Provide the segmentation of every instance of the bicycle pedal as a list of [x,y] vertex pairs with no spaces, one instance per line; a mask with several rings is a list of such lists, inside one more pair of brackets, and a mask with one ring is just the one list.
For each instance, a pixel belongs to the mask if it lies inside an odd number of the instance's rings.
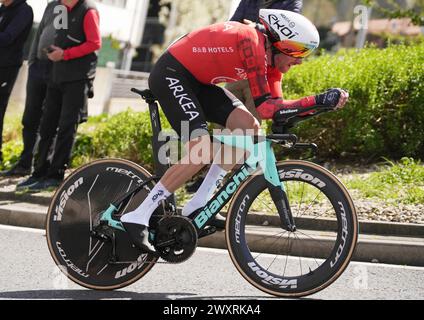
[[111,240],[109,236],[102,233],[96,231],[92,231],[90,234],[91,237],[101,241],[105,241],[106,242]]
[[201,229],[198,235],[198,239],[206,237],[213,234],[217,232],[217,228],[212,226],[206,228],[202,230]]

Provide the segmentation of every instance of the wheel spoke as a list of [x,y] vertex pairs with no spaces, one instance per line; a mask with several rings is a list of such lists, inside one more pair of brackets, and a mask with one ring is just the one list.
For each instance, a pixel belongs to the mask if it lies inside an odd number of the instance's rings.
[[315,241],[315,243],[316,243],[326,250],[328,249],[325,245],[319,242],[319,240],[305,233],[298,230],[296,231],[310,239]]
[[[277,239],[274,240],[271,245],[270,248],[274,245],[276,241],[280,240],[288,231],[284,231],[282,232],[271,236],[277,236]],[[256,240],[251,242],[252,243],[256,243],[263,240],[264,239],[269,237],[272,235],[269,235],[262,237]],[[255,261],[259,256],[263,254],[264,253],[257,253],[259,254],[255,257],[254,256]]]
[[[287,266],[287,262],[288,262],[289,251],[286,256],[286,261],[283,273],[283,278],[285,275],[286,270]],[[288,245],[290,242],[290,238],[291,234],[290,232],[288,239]]]
[[[301,205],[303,202],[304,190],[305,182],[303,182],[302,185],[302,189],[301,198],[299,202],[298,211],[298,212],[299,213],[301,209]],[[296,217],[298,217],[298,215],[297,213]]]
[[270,212],[270,213],[274,213],[276,210],[277,209],[272,209],[267,202],[266,202],[262,199],[261,198],[257,198],[261,204],[265,206]]
[[[302,265],[300,253],[298,257],[299,258],[299,262],[300,266],[301,276],[303,275],[302,269]],[[300,244],[300,239],[296,234],[295,232],[294,234],[295,239],[296,237],[296,241],[299,241]]]
[[303,211],[301,215],[300,215],[296,217],[301,217],[312,207],[314,203],[318,198],[321,193],[322,195],[322,191],[320,190],[314,199],[315,200],[312,200],[308,208]]
[[327,214],[329,212],[335,209],[333,208],[329,208],[329,209],[322,213],[318,215],[315,215],[314,218],[311,219],[314,220],[318,218],[324,216],[324,218]]

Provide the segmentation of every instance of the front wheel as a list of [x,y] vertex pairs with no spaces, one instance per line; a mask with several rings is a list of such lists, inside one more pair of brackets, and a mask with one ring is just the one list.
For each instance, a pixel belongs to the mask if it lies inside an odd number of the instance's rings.
[[[157,260],[154,256],[140,253],[138,249],[134,248],[128,235],[124,231],[108,229],[115,245],[110,241],[103,241],[92,236],[93,229],[98,225],[102,214],[117,198],[129,192],[134,186],[146,182],[151,176],[145,169],[131,162],[125,160],[112,159],[95,161],[79,169],[69,176],[57,191],[48,210],[46,231],[49,250],[55,262],[68,278],[80,285],[94,290],[112,290],[122,288],[135,282],[149,272]],[[146,197],[153,186],[152,181],[138,193],[118,208],[118,214],[122,215],[135,209]]]
[[284,185],[297,230],[291,233],[280,227],[279,215],[268,190],[267,183],[263,175],[252,176],[238,191],[228,211],[226,230],[226,239],[232,261],[242,276],[254,286],[265,292],[278,297],[300,297],[310,295],[324,289],[336,280],[348,266],[356,246],[358,235],[358,223],[355,208],[351,198],[343,184],[331,173],[318,165],[303,161],[288,161],[277,164],[280,179]]

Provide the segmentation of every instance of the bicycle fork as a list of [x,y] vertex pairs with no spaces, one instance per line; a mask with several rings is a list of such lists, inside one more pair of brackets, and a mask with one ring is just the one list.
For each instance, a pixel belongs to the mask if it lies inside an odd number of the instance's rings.
[[293,217],[289,202],[287,195],[285,191],[282,187],[275,186],[270,184],[268,188],[272,199],[277,209],[278,213],[280,217],[281,227],[286,230],[290,232],[295,232],[297,228],[296,227]]

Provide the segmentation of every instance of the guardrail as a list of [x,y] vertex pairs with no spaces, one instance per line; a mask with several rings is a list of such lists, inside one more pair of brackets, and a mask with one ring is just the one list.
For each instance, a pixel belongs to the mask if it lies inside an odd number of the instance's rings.
[[134,94],[131,92],[131,88],[135,88],[143,90],[148,88],[148,83],[149,73],[143,72],[128,71],[118,70],[114,70],[113,73],[111,89],[110,94],[110,98],[135,98]]

